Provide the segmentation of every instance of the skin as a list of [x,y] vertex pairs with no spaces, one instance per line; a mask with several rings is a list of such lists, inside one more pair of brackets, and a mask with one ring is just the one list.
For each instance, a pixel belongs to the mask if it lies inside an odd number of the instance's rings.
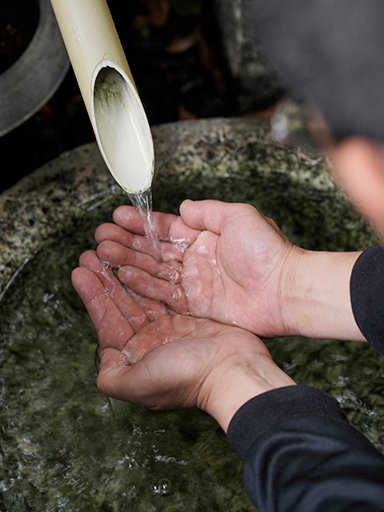
[[[110,269],[104,267],[94,251],[88,251],[79,258],[81,267],[74,270],[72,277],[73,283],[85,305],[98,333],[100,364],[97,385],[102,392],[117,399],[130,401],[155,409],[186,406],[197,406],[215,417],[225,431],[238,406],[239,399],[244,403],[256,395],[273,389],[277,386],[287,386],[295,384],[273,361],[265,345],[254,335],[240,328],[221,324],[205,319],[198,319],[182,315],[165,313],[160,307],[154,315],[152,301],[143,298],[139,307]],[[146,314],[150,310],[149,319]]]
[[[98,334],[101,363],[98,381],[100,390],[113,397],[146,405],[152,408],[198,406],[215,417],[225,431],[235,412],[249,399],[267,391],[295,384],[272,360],[266,348],[256,334],[266,336],[294,334],[365,341],[355,323],[351,309],[349,291],[350,274],[359,253],[321,253],[305,251],[290,244],[274,223],[247,205],[228,205],[211,201],[194,203],[187,201],[181,206],[180,217],[158,214],[153,217],[161,243],[156,252],[146,238],[139,218],[132,208],[122,207],[116,210],[113,224],[102,225],[96,232],[97,252],[85,252],[72,276],[74,286],[85,304]],[[361,139],[351,139],[336,147],[331,155],[335,174],[354,205],[374,227],[379,235],[384,236],[384,163],[381,147]],[[100,260],[109,262],[116,270],[103,266]]]
[[384,241],[384,155],[382,146],[364,139],[354,137],[345,141],[334,150],[331,156],[332,157],[336,176],[341,186],[354,206],[373,228],[381,239]]
[[[238,326],[264,337],[299,335],[358,340],[364,340],[354,321],[348,293],[350,273],[359,253],[330,253],[306,251],[291,244],[272,220],[265,217],[248,204],[227,204],[216,201],[186,201],[180,207],[180,217],[164,214],[154,214],[154,221],[161,240],[158,254],[154,254],[152,246],[145,237],[139,214],[133,207],[123,206],[114,212],[115,227],[107,223],[96,230],[97,252],[100,259],[118,269],[119,280],[137,293],[163,302],[174,311]],[[172,240],[182,240],[184,249],[170,255],[173,248]],[[340,324],[340,315],[346,320]],[[322,321],[326,314],[327,322]]]

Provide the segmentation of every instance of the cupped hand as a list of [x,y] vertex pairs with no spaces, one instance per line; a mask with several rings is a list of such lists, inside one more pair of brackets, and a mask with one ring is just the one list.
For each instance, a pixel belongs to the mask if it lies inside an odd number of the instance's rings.
[[197,406],[214,416],[225,431],[230,420],[239,407],[251,398],[271,389],[294,384],[292,380],[276,366],[264,344],[254,335],[240,328],[221,324],[209,320],[168,313],[163,303],[137,296],[121,284],[114,271],[101,263],[94,251],[88,251],[81,256],[79,268],[73,271],[72,282],[84,303],[98,334],[99,344],[100,366],[97,382],[100,390],[111,397],[140,404],[155,409],[186,406]]
[[230,204],[208,200],[195,202],[187,201],[181,205],[179,216],[157,213],[153,213],[153,220],[160,242],[156,249],[144,235],[144,229],[139,215],[133,207],[123,206],[117,209],[114,214],[115,224],[104,224],[96,230],[97,252],[99,257],[117,269],[119,279],[141,296],[159,300],[178,313],[191,315],[242,327],[259,335],[268,337],[289,334],[291,328],[285,323],[282,290],[282,284],[288,261],[299,257],[302,250],[292,245],[273,222],[248,204]]

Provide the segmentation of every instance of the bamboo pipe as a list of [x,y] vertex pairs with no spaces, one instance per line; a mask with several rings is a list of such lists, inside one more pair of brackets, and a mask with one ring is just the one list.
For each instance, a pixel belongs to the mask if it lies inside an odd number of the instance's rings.
[[154,168],[154,152],[152,136],[145,112],[137,92],[132,75],[107,4],[106,0],[51,0],[53,9],[92,124],[100,151],[112,175],[125,191],[131,194],[138,194],[150,189]]

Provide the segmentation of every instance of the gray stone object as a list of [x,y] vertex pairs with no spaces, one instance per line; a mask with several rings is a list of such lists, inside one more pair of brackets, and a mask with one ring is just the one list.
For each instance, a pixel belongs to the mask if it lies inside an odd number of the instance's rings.
[[[70,276],[82,251],[95,247],[93,232],[100,223],[110,221],[114,208],[129,201],[107,169],[94,142],[64,154],[25,178],[0,196],[0,354],[2,447],[0,509],[5,512],[35,510],[106,510],[147,512],[161,510],[177,511],[216,510],[222,512],[255,511],[245,492],[241,474],[241,461],[214,420],[200,410],[151,411],[136,405],[107,399],[96,388],[97,359],[95,355],[97,336],[82,303],[71,285]],[[374,238],[328,177],[323,160],[307,157],[301,150],[279,148],[271,142],[269,123],[255,120],[214,119],[174,123],[153,127],[156,161],[156,174],[152,186],[154,209],[176,213],[182,199],[208,199],[251,203],[277,222],[291,240],[309,249],[344,250],[362,249],[374,243]],[[382,363],[376,352],[366,344],[290,337],[265,341],[273,360],[297,382],[315,386],[337,398],[350,419],[380,450],[384,451],[383,405],[384,387],[377,377],[382,373]]]
[[[177,207],[183,198],[201,199],[207,197],[224,200],[250,202],[288,228],[293,237],[302,236],[304,244],[313,248],[327,245],[328,249],[335,248],[352,250],[364,247],[370,237],[362,221],[350,208],[329,177],[322,160],[308,157],[301,150],[278,147],[272,143],[269,122],[257,120],[215,119],[165,124],[153,128],[156,163],[156,171],[153,189],[154,203],[161,210],[170,207],[177,212]],[[90,206],[123,192],[110,175],[95,143],[90,143],[62,155],[23,179],[13,187],[0,195],[0,218],[2,229],[0,235],[0,294],[14,273],[25,260],[33,255],[35,250],[88,210]]]
[[236,105],[237,113],[243,113],[268,107],[283,97],[285,90],[283,79],[267,58],[257,36],[252,30],[248,21],[247,0],[212,0],[212,5],[220,36],[220,46],[232,87],[230,94]]
[[64,79],[70,64],[58,25],[51,5],[50,0],[38,0],[39,20],[37,29],[29,45],[19,59],[8,69],[0,75],[0,136],[4,135],[30,118],[52,97]]

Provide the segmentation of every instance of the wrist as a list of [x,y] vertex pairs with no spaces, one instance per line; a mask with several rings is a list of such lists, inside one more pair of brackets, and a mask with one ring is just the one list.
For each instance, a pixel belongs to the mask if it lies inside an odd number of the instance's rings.
[[292,259],[285,268],[285,273],[282,280],[282,310],[287,332],[291,335],[299,335],[324,339],[332,338],[345,340],[366,341],[355,321],[352,309],[350,295],[350,280],[353,267],[360,253],[356,252],[344,253],[307,251],[301,249],[292,254]]
[[276,365],[268,353],[267,357],[262,355],[254,366],[250,366],[248,362],[242,361],[240,356],[236,362],[231,362],[215,372],[205,383],[210,390],[204,389],[204,398],[199,402],[199,407],[204,410],[216,419],[226,433],[231,420],[237,411],[247,402],[251,399],[266,392],[282,387],[295,385],[295,382]]

